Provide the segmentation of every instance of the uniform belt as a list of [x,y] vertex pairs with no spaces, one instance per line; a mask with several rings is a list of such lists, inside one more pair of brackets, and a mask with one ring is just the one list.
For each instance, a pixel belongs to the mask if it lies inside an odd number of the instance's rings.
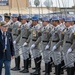
[[48,41],[41,41],[44,42],[50,42]]
[[32,39],[32,41],[37,41],[34,39]]
[[51,42],[59,42],[59,40],[54,40]]
[[21,38],[28,39],[27,37],[23,37]]
[[13,34],[13,35],[18,36],[17,34]]
[[72,44],[72,42],[68,41],[65,42],[68,43]]

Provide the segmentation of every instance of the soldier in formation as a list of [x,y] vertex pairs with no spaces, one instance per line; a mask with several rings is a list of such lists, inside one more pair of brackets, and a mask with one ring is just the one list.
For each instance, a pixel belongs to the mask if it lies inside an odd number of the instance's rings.
[[[52,64],[54,64],[55,70],[55,75],[59,75],[64,74],[64,70],[63,66],[66,67],[67,75],[74,75],[75,67],[75,50],[74,52],[75,48],[75,17],[70,17],[66,16],[68,17],[62,16],[52,16],[54,17],[50,18],[47,16],[46,16],[42,18],[41,22],[39,21],[39,17],[35,15],[33,16],[31,20],[28,21],[28,19],[27,15],[20,15],[21,19],[21,22],[18,21],[18,16],[20,16],[16,14],[12,14],[12,18],[11,20],[10,16],[5,16],[5,20],[9,26],[8,31],[10,31],[12,33],[13,41],[15,52],[15,67],[11,69],[14,71],[16,71],[20,70],[20,55],[24,56],[23,57],[24,67],[24,69],[19,72],[24,73],[28,73],[29,71],[29,63],[32,58],[28,57],[30,56],[30,53],[32,57],[33,57],[35,65],[35,71],[32,73],[29,74],[34,75],[41,75],[41,61],[44,60],[45,64],[45,75],[52,75],[50,74],[51,70]],[[19,52],[21,51],[22,53],[20,54]],[[2,21],[1,17],[0,20],[1,21]],[[52,57],[52,62],[51,60]],[[51,22],[50,20],[51,19]]]

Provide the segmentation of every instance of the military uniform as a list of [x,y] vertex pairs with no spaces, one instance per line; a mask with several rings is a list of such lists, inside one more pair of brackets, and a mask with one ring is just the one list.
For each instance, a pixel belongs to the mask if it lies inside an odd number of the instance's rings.
[[[60,47],[56,47],[56,45],[60,40],[60,29],[59,22],[55,27],[55,24],[53,30],[52,28],[51,37],[51,48],[50,46],[51,53],[50,51],[51,55],[51,56],[53,60],[55,67],[55,71],[56,75],[60,75],[61,67],[61,56]],[[58,22],[59,20],[59,18],[54,16],[53,18],[52,16],[52,22],[55,22],[53,21]]]
[[15,23],[11,20],[6,24],[9,24],[8,31],[11,32],[12,32],[13,27],[13,23]]
[[43,55],[45,63],[51,62],[50,61],[50,57],[49,54],[50,56],[49,52],[50,54],[49,50],[50,52],[49,48],[48,50],[45,50],[45,48],[49,41],[51,36],[50,34],[51,28],[49,25],[49,23],[47,26],[43,26],[41,30],[41,37],[42,45]]
[[[30,48],[32,52],[33,57],[35,62],[36,71],[30,74],[33,75],[40,75],[40,65],[41,63],[40,59],[41,61],[41,53],[39,47],[39,40],[40,42],[39,37],[42,35],[40,34],[41,26],[38,24],[34,26],[31,28],[30,42]],[[32,16],[32,21],[35,20],[33,21],[38,21],[38,17],[34,16],[33,18]],[[40,61],[39,63],[38,61],[39,61]]]
[[14,23],[13,23],[12,27],[13,25],[12,31],[13,41],[17,42],[14,44],[15,51],[15,55],[18,56],[19,54],[18,45],[19,41],[20,40],[16,38],[20,35],[20,23],[21,22],[17,21]]
[[[43,17],[42,20],[41,34],[41,39],[39,36],[39,38],[41,42],[41,46],[40,46],[42,50],[43,56],[43,58],[45,62],[45,75],[49,75],[50,73],[51,66],[50,63],[51,59],[50,61],[50,53],[49,46],[47,49],[46,46],[49,42],[51,38],[50,32],[51,32],[52,27],[49,23],[49,18],[47,17]],[[46,24],[43,23],[46,22]],[[51,44],[47,45],[50,46],[50,45]]]
[[[28,67],[29,60],[28,62],[29,58],[29,55],[30,51],[28,43],[27,45],[24,45],[24,44],[27,40],[30,34],[30,32],[29,28],[27,24],[27,21],[26,23],[21,25],[21,30],[20,28],[21,32],[18,38],[20,38],[20,39],[19,43],[20,41],[19,45],[23,47],[20,48],[22,49],[22,53],[24,62],[24,69],[21,71],[19,72],[25,73],[29,72]],[[27,19],[26,15],[22,15],[21,18],[22,19]]]
[[34,44],[36,44],[36,46],[35,49],[32,49],[33,58],[35,59],[40,56],[40,53],[38,41],[37,43],[36,42],[40,36],[40,28],[41,28],[39,24],[37,24],[37,25],[32,27],[31,34],[31,45]]
[[[41,30],[41,46],[42,44],[41,48],[42,46],[43,58],[45,62],[45,75],[49,75],[50,73],[51,66],[50,63],[51,62],[50,55],[50,46],[49,48],[47,49],[45,48],[47,44],[48,44],[51,39],[51,36],[50,31],[51,33],[51,28],[49,24],[47,26],[43,26]],[[49,47],[50,45],[49,43]]]
[[[75,44],[74,39],[74,35],[72,26],[68,26],[70,27],[66,27],[64,31],[61,32],[61,39],[62,37],[61,41],[56,45],[59,46],[63,44],[63,56],[66,68],[67,68],[67,74],[70,75],[72,75],[70,74],[74,75],[74,61],[73,63],[74,58],[74,54],[72,53],[72,49],[73,51],[75,47],[74,46]],[[66,18],[65,22],[66,20],[66,22],[69,21],[67,22],[71,21],[70,18]]]
[[[70,26],[68,29],[65,30],[65,32],[64,32],[64,41],[63,41],[63,58],[64,58],[64,61],[67,68],[67,73],[69,73],[71,67],[72,68],[71,70],[73,70],[73,68],[72,67],[74,67],[74,62],[72,62],[74,60],[74,54],[73,53],[68,53],[68,50],[70,50],[70,48],[74,49],[74,44],[73,43],[74,40],[72,42],[71,35],[70,35],[72,31],[71,30]],[[74,72],[72,71],[72,72]],[[72,62],[72,63],[71,62]],[[71,75],[71,74],[70,75]]]
[[[11,69],[11,70],[15,71],[20,70],[20,61],[19,50],[19,46],[18,45],[19,41],[18,37],[20,34],[20,24],[22,24],[18,21],[17,21],[13,23],[12,26],[12,33],[13,41],[15,52],[15,67]],[[17,18],[18,18],[18,15],[17,14],[13,14],[12,17]]]

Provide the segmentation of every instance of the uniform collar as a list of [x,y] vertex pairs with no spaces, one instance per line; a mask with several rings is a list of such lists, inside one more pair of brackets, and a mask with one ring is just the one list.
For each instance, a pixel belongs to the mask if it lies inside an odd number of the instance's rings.
[[46,28],[47,28],[51,25],[47,24],[47,25],[43,27]]
[[70,26],[66,28],[69,30],[72,26]]
[[40,24],[36,24],[38,25],[33,26],[34,28],[38,26]]
[[21,24],[24,26],[27,25],[27,21],[25,24]]
[[54,27],[55,29],[59,27],[61,25],[58,25]]
[[13,23],[15,23],[19,22],[17,21],[15,22]]

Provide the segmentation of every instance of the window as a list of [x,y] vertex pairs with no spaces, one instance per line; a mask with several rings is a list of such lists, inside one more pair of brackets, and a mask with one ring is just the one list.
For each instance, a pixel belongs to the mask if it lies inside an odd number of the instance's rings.
[[9,0],[0,0],[0,6],[5,6],[9,5]]

